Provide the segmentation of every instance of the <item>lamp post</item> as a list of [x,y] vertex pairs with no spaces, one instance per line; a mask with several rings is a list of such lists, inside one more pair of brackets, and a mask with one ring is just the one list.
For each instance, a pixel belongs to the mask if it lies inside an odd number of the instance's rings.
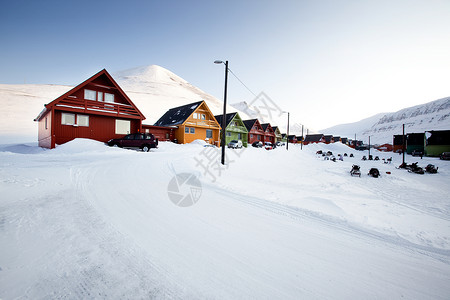
[[285,111],[283,111],[283,113],[287,113],[288,114],[287,125],[287,132],[286,136],[287,138],[286,146],[286,150],[288,150],[289,138],[289,121],[290,113]]
[[225,139],[226,131],[225,133],[226,123],[226,110],[227,94],[227,90],[228,70],[228,61],[224,62],[220,60],[217,60],[213,62],[216,64],[224,64],[225,66],[225,78],[224,97],[223,116],[222,121],[222,125],[221,123],[222,129],[221,142],[222,152],[221,161],[222,165],[225,165]]

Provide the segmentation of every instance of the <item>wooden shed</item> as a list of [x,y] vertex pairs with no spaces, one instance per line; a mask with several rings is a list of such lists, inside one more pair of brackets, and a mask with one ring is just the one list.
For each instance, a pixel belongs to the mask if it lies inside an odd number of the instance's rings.
[[405,136],[401,135],[394,135],[393,138],[393,150],[395,153],[399,153],[403,152],[403,143],[405,146],[405,151],[406,149],[406,134]]
[[220,146],[220,131],[221,127],[204,101],[200,101],[169,109],[153,126],[173,128],[174,130],[174,140],[182,144],[189,143],[197,139],[203,140],[208,143]]
[[333,140],[333,136],[331,135],[325,135],[323,136],[324,142],[325,144],[329,144],[334,142]]
[[251,119],[249,120],[243,120],[244,124],[248,131],[248,143],[251,144],[256,141],[264,142],[264,137],[265,133],[258,119]]
[[145,117],[138,109],[106,70],[104,69],[61,96],[47,104],[38,116],[34,119],[38,124],[38,142],[40,147],[53,148],[57,145],[62,144],[77,138],[86,138],[106,142],[111,139],[118,138],[130,133],[136,133],[141,131],[141,124]]
[[174,141],[175,139],[175,130],[178,128],[175,126],[171,127],[157,126],[152,125],[142,124],[142,132],[146,133],[150,133],[153,134],[158,141]]
[[418,151],[423,153],[424,151],[425,137],[425,133],[421,132],[423,133],[408,133],[406,136],[406,153],[411,155],[413,151]]
[[[226,125],[225,132],[226,144],[233,140],[241,140],[244,147],[247,147],[248,143],[248,131],[243,122],[243,121],[237,112],[226,114]],[[221,115],[216,115],[215,117],[219,124],[222,125],[223,119],[223,114]]]

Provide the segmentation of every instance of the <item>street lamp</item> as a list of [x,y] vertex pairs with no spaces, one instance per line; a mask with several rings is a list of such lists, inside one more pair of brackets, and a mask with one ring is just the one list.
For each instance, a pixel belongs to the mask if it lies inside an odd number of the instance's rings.
[[283,111],[283,113],[287,113],[288,114],[287,125],[287,135],[286,133],[287,139],[286,146],[286,150],[288,150],[289,138],[289,121],[290,113],[285,111]]
[[224,62],[220,60],[215,60],[214,63],[217,64],[224,64],[225,66],[225,77],[224,98],[223,115],[221,127],[222,126],[221,144],[222,148],[222,152],[221,161],[222,165],[225,165],[225,142],[226,114],[226,110],[227,94],[227,90],[228,70],[229,70],[228,65],[228,61]]

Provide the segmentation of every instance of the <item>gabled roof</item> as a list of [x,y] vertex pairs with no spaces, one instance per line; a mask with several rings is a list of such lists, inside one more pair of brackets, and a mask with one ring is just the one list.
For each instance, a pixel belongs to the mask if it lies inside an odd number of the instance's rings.
[[326,143],[327,142],[331,142],[331,141],[333,137],[332,135],[323,135],[323,137]]
[[157,126],[167,126],[180,125],[184,123],[192,114],[204,101],[196,102],[177,107],[168,110],[154,125]]
[[[232,113],[226,114],[226,123],[225,127],[227,127],[234,118],[236,116],[237,112]],[[222,126],[223,119],[223,115],[224,114],[215,116],[216,119],[218,123]]]
[[261,126],[265,132],[267,132],[265,131],[269,128],[272,129],[272,133],[273,131],[273,129],[271,125],[269,124],[271,123],[265,123],[261,124]]
[[324,135],[322,134],[313,134],[311,135],[306,135],[305,140],[304,138],[304,142],[320,142],[320,141]]
[[[104,69],[97,73],[80,84],[76,86],[64,94],[47,104],[45,106],[44,110],[36,117],[35,121],[39,121],[45,114],[45,112],[51,109],[56,106],[62,101],[66,100],[70,96],[80,90],[84,88],[89,84],[101,77],[110,83],[112,87],[108,86],[107,88],[115,88],[127,103],[125,103],[133,108],[127,111],[127,115],[133,115],[144,121],[145,117],[134,104],[108,72]],[[90,113],[96,113],[95,109],[91,110],[90,109]],[[121,115],[122,117],[126,117],[126,115]],[[101,87],[106,87],[105,85]]]
[[243,120],[243,122],[249,132],[250,132],[252,128],[257,122],[260,126],[260,124],[258,120],[259,119],[251,119],[249,120]]

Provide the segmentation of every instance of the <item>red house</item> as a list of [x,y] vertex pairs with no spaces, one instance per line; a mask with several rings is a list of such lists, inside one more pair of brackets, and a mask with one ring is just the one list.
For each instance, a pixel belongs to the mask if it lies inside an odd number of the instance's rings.
[[105,142],[113,138],[118,138],[130,133],[140,132],[142,121],[145,117],[132,102],[107,71],[104,69],[93,76],[56,99],[46,105],[40,114],[33,120],[38,122],[38,141],[40,147],[53,148],[58,144],[62,144],[77,138],[87,138]]
[[265,123],[261,124],[262,129],[263,127],[264,133],[264,142],[276,143],[275,142],[275,137],[276,139],[275,133],[270,123]]
[[248,144],[251,144],[256,141],[264,142],[265,132],[262,127],[258,119],[253,119],[249,120],[244,120],[243,122],[246,127],[248,131]]

